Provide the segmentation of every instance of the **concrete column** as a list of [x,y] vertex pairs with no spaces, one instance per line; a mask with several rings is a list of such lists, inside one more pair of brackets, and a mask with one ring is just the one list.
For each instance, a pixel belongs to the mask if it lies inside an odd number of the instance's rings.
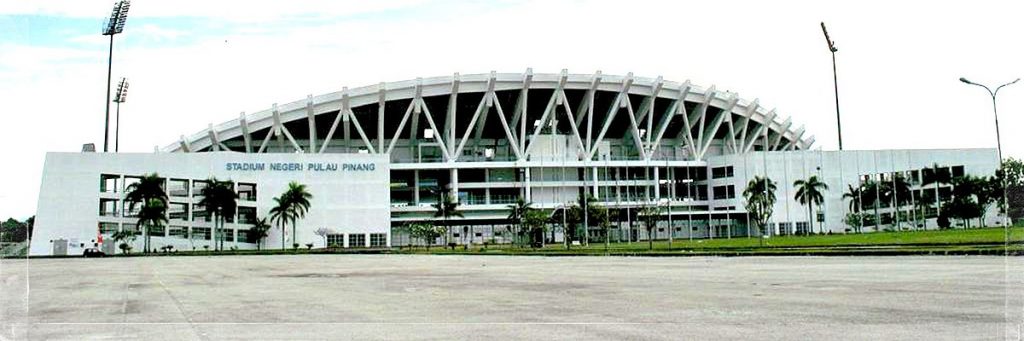
[[452,168],[450,174],[450,188],[451,192],[450,193],[454,202],[459,202],[459,192],[458,169]]
[[524,200],[527,202],[530,202],[532,197],[531,182],[530,168],[524,168],[525,191],[525,196]]
[[420,193],[419,181],[420,177],[419,176],[419,170],[414,170],[414,178],[413,187],[414,191],[413,196],[413,202],[416,207],[420,204],[420,196],[419,191]]

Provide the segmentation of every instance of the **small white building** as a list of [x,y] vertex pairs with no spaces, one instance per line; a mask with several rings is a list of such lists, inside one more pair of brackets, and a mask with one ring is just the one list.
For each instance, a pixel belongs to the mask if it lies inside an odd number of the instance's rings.
[[[224,248],[255,249],[257,244],[248,242],[246,232],[257,218],[267,218],[277,196],[284,192],[292,181],[305,185],[312,197],[310,208],[304,218],[298,219],[294,239],[290,223],[285,229],[285,247],[291,248],[293,242],[303,245],[311,243],[317,247],[328,245],[350,248],[390,246],[388,160],[378,155],[354,154],[243,154],[226,152],[196,154],[146,153],[48,153],[45,162],[30,255],[81,254],[84,248],[99,247],[109,254],[117,250],[109,237],[117,230],[134,228],[137,220],[134,216],[141,204],[132,211],[125,200],[126,188],[145,174],[157,173],[165,182],[165,191],[168,195],[168,222],[164,228],[151,230],[151,248],[157,249],[168,244],[179,250],[213,250],[213,218],[199,203],[202,198],[200,192],[210,178],[231,182],[238,196],[238,211],[225,222]],[[282,230],[275,224],[263,241],[263,248],[282,248]],[[331,231],[326,238],[316,235],[315,231],[323,227]],[[134,241],[133,250],[142,250],[142,236]],[[103,245],[98,244],[102,234]]]

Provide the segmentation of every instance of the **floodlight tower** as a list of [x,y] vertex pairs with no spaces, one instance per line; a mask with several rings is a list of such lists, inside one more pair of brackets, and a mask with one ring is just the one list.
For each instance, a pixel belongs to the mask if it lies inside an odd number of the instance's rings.
[[115,153],[119,152],[119,130],[120,126],[119,119],[119,110],[120,104],[125,102],[127,98],[129,84],[126,78],[122,78],[119,84],[113,101],[116,103],[116,115],[115,142]]
[[105,106],[105,113],[104,144],[103,151],[108,153],[109,133],[109,119],[110,109],[109,111],[111,81],[113,40],[115,34],[122,33],[127,18],[127,14],[130,4],[130,0],[119,0],[114,6],[110,17],[104,22],[102,34],[110,36],[110,41],[108,59],[108,76]]
[[828,47],[832,55],[832,59],[834,80],[834,85],[836,105],[837,126],[838,134],[838,143],[839,149],[841,152],[843,148],[842,145],[841,124],[838,95],[838,88],[836,66],[836,59],[835,54],[838,50],[833,40],[831,40],[826,28],[824,22],[821,22],[821,27],[827,42]]

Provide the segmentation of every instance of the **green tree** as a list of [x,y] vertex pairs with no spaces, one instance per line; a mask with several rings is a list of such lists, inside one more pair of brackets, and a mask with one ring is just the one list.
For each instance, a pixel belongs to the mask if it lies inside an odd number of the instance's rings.
[[[143,206],[156,205],[158,201],[160,206],[166,211],[168,197],[164,189],[164,179],[159,177],[157,173],[153,173],[145,175],[138,181],[129,185],[126,191],[127,193],[125,199],[129,204],[129,210],[134,212],[136,204],[143,204]],[[149,252],[149,234],[146,224],[141,224],[144,241],[144,252]],[[157,208],[149,208],[150,212]],[[147,209],[143,207],[140,212]],[[140,221],[143,219],[140,214]]]
[[[1015,221],[1024,220],[1024,162],[1011,157],[1003,161],[1001,167],[997,171],[994,178],[997,194],[996,201],[1000,213],[1007,214],[1007,205],[1009,213],[1008,216]],[[1004,203],[1003,188],[1004,174],[1005,176],[1005,185],[1006,197],[1009,201],[1009,205]]]
[[271,220],[276,222],[281,229],[282,241],[282,249],[285,249],[285,234],[284,229],[289,221],[292,225],[292,236],[293,248],[298,248],[298,242],[296,238],[297,220],[303,218],[308,211],[311,205],[312,194],[308,192],[306,185],[293,181],[288,184],[288,188],[278,197],[274,198],[275,203],[270,212],[271,216]]
[[767,231],[767,225],[773,213],[773,208],[776,201],[775,190],[776,192],[776,184],[770,178],[756,176],[749,181],[743,193],[746,202],[745,206],[750,218],[760,230],[763,236]]
[[638,217],[642,220],[643,224],[646,229],[648,237],[649,243],[649,250],[653,250],[654,231],[657,225],[659,219],[660,209],[656,206],[651,206],[643,206],[638,213]]
[[266,217],[260,218],[254,221],[251,227],[247,231],[247,241],[250,243],[257,243],[257,250],[261,250],[261,247],[263,239],[268,236],[268,232],[271,226]]
[[411,238],[413,238],[422,240],[428,251],[437,238],[444,234],[443,229],[428,223],[412,223],[407,226],[407,230]]
[[948,184],[951,182],[952,178],[948,168],[942,167],[937,164],[933,164],[933,166],[922,171],[922,188],[932,184],[934,185],[935,202],[934,203],[938,214],[942,216],[942,201],[938,191],[941,184]]
[[508,217],[513,227],[514,225],[517,231],[510,231],[513,235],[513,245],[515,245],[519,231],[522,231],[523,219],[527,213],[533,210],[532,206],[532,202],[528,202],[521,196],[516,199],[514,203],[507,206],[509,213]]
[[988,191],[987,180],[967,174],[965,175],[952,178],[950,182],[953,186],[953,199],[947,206],[947,213],[950,218],[959,219],[966,229],[970,227],[970,219],[981,217],[983,206],[978,198],[980,193],[981,197],[989,197],[982,192]]
[[115,232],[111,237],[115,243],[119,244],[119,247],[125,255],[131,251],[131,243],[135,240],[136,236],[136,232],[133,230],[129,230],[125,229],[120,231]]
[[206,211],[213,215],[214,221],[214,250],[224,250],[223,244],[224,240],[223,234],[224,224],[228,217],[233,218],[237,210],[237,202],[238,196],[233,188],[233,184],[230,180],[226,181],[220,181],[214,177],[207,180],[208,185],[201,190],[202,199],[199,203]]
[[543,236],[550,217],[547,213],[541,210],[530,210],[524,215],[523,222],[524,227],[528,232],[531,241],[531,245],[535,245],[539,242],[543,246]]
[[144,234],[144,251],[149,253],[150,245],[150,229],[156,227],[163,227],[167,221],[166,211],[167,209],[165,202],[155,198],[153,198],[139,209],[138,220],[136,224],[136,228],[146,232]]
[[[829,189],[826,183],[821,182],[817,176],[812,176],[807,179],[796,180],[793,184],[797,189],[795,195],[795,199],[803,205],[808,206],[808,217],[810,224],[810,229],[809,233],[814,233],[814,221],[816,220],[814,214],[814,205],[820,206],[824,202],[823,192]],[[823,226],[820,226],[820,233],[824,233]]]
[[295,220],[294,214],[290,204],[285,196],[284,195],[273,198],[275,203],[269,212],[271,222],[277,225],[281,232],[281,250],[285,249],[285,226],[291,221]]
[[[851,185],[847,185],[847,192],[842,195],[842,198],[849,200],[849,212],[844,220],[848,226],[852,228],[857,232],[861,232],[861,228],[863,225],[863,218],[861,213],[863,205],[862,192],[863,186],[854,187]],[[862,219],[857,221],[849,220],[853,218]]]
[[[450,196],[450,194],[446,191],[441,191],[439,194],[439,198],[437,203],[430,205],[435,208],[434,218],[442,218],[444,230],[446,231],[445,236],[445,243],[448,244],[448,232],[450,229],[449,219],[452,217],[465,217],[458,209],[460,203]],[[467,233],[463,233],[464,236]]]

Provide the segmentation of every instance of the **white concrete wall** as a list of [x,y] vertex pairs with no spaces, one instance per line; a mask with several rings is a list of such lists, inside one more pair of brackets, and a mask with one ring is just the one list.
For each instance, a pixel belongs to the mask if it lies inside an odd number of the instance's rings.
[[[315,230],[325,226],[337,233],[365,233],[368,246],[370,233],[386,233],[390,242],[390,219],[389,164],[386,156],[361,154],[245,154],[229,152],[204,153],[48,153],[45,160],[34,232],[30,251],[30,255],[49,255],[52,250],[51,240],[64,239],[75,242],[67,254],[81,254],[78,242],[90,247],[98,232],[100,197],[123,196],[123,192],[104,194],[100,192],[100,174],[142,175],[155,172],[166,178],[206,179],[213,176],[221,180],[255,183],[257,187],[257,217],[267,217],[274,202],[272,198],[281,194],[292,180],[302,183],[313,196],[310,209],[304,219],[298,220],[296,241],[300,244],[313,243],[318,247],[324,246],[324,239],[314,234]],[[180,250],[188,250],[193,246],[211,245],[212,241],[171,238],[152,238],[153,247],[173,245]],[[267,168],[262,171],[229,171],[225,165],[232,162],[265,163]],[[275,227],[269,231],[263,245],[270,248],[281,248],[281,230]],[[302,171],[270,171],[270,164],[275,162],[301,163]],[[337,164],[337,171],[319,171],[307,169],[310,163]],[[343,164],[373,164],[373,170],[346,170]],[[173,222],[169,225],[213,226],[206,222]],[[115,218],[126,224],[135,224],[134,218]],[[237,243],[238,248],[254,248],[254,244]],[[141,250],[143,242],[138,238],[134,249]],[[287,229],[289,248],[292,241],[290,225]],[[247,230],[249,225],[228,225]],[[225,242],[225,248],[237,244]]]

